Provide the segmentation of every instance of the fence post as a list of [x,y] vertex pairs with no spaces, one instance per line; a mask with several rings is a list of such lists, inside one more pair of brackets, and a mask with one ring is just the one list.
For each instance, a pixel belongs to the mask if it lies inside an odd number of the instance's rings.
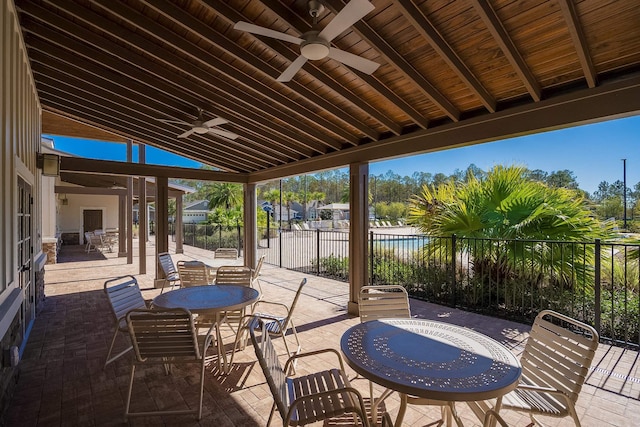
[[594,321],[594,326],[599,335],[601,332],[601,239],[595,239],[594,254],[594,289],[595,293],[594,298],[595,298],[594,305],[594,312],[595,316]]
[[279,267],[282,268],[283,266],[283,259],[282,254],[283,250],[282,235],[282,220],[280,220],[278,231],[279,252]]
[[320,228],[316,228],[316,273],[319,277],[320,273],[320,237],[321,235]]
[[452,298],[452,302],[453,306],[456,306],[457,299],[456,278],[456,234],[452,234],[451,239],[451,280]]
[[370,274],[369,272],[370,279],[370,283],[373,287],[374,283],[374,235],[373,231],[370,231],[370,248],[369,252],[370,252],[369,256],[370,262]]

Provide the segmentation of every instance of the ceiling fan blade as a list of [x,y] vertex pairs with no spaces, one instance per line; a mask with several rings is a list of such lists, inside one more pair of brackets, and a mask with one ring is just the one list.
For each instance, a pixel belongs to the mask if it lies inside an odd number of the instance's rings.
[[277,78],[277,81],[282,82],[287,82],[291,80],[296,73],[300,70],[307,60],[304,56],[300,55],[296,60],[292,62],[288,68]]
[[317,36],[329,42],[376,8],[367,0],[351,0]]
[[161,122],[171,124],[177,124],[188,125],[188,123],[183,121],[178,120],[164,119],[157,119]]
[[369,75],[376,71],[380,64],[362,57],[350,53],[339,49],[334,48],[330,48],[329,57],[364,73]]
[[221,129],[213,128],[212,128],[207,132],[217,135],[230,139],[237,139],[238,135],[232,132],[226,131]]
[[195,130],[194,129],[190,129],[182,134],[178,135],[178,138],[185,138],[189,136],[195,132]]
[[251,33],[265,36],[296,44],[300,44],[303,40],[301,38],[277,31],[264,27],[249,23],[247,22],[241,21],[234,24],[234,29]]
[[219,125],[228,123],[228,119],[227,121],[226,119],[219,117],[212,119],[203,123],[203,126],[208,127],[217,126]]

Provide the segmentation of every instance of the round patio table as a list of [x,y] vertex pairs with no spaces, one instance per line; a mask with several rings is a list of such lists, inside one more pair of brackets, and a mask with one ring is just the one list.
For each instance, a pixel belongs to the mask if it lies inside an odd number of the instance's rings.
[[401,398],[401,404],[395,425],[400,427],[406,410],[407,396],[412,396],[445,402],[459,426],[463,424],[455,411],[454,401],[476,401],[497,398],[496,409],[500,408],[502,395],[516,388],[521,372],[521,367],[517,358],[503,345],[491,338],[467,328],[440,322],[422,319],[384,319],[361,323],[348,329],[341,338],[341,349],[349,366],[362,376],[389,389],[399,391]]
[[152,302],[153,306],[164,308],[185,308],[194,314],[214,316],[215,318],[218,358],[218,367],[223,372],[227,373],[229,369],[220,331],[221,315],[227,311],[240,310],[258,300],[259,292],[255,289],[247,286],[227,285],[206,285],[178,289],[163,293],[154,298]]

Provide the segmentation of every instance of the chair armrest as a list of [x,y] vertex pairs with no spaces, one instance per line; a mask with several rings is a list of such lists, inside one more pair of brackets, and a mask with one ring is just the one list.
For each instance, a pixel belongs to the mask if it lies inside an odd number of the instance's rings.
[[556,393],[565,395],[566,394],[561,391],[553,388],[533,385],[523,384],[519,384],[516,389],[531,391],[550,393]]
[[275,302],[263,300],[260,300],[254,304],[253,308],[253,312],[256,312],[258,307],[265,305],[272,307],[279,307],[285,310],[286,315],[290,314],[289,313],[289,309],[287,305],[282,303]]
[[314,351],[307,352],[294,355],[287,360],[284,368],[284,372],[288,372],[289,366],[294,363],[295,360],[310,356],[313,356],[324,353],[334,353],[337,357],[338,361],[340,365],[340,371],[345,372],[343,360],[339,352],[334,349],[328,348],[326,349],[322,349]]

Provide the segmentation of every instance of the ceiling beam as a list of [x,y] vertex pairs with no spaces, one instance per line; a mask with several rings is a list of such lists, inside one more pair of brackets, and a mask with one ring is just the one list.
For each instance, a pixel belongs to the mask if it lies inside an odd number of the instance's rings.
[[565,20],[575,48],[589,88],[597,86],[597,74],[590,55],[586,38],[582,29],[578,15],[572,0],[557,0]]
[[[352,28],[360,35],[360,37],[380,53],[385,59],[389,65],[394,67],[408,80],[412,82],[420,91],[449,117],[454,122],[459,120],[460,116],[460,111],[444,96],[401,55],[370,27],[363,19],[354,24]],[[336,16],[345,5],[341,0],[325,0],[324,3]]]
[[458,76],[479,99],[489,112],[496,112],[496,101],[494,97],[490,95],[480,82],[433,25],[431,22],[413,2],[408,0],[397,0],[396,3],[404,16],[421,35],[432,47]]
[[[68,186],[56,185],[54,188],[54,193],[59,194],[96,195],[109,195],[126,196],[128,191],[126,188],[114,188],[92,187]],[[185,195],[184,191],[175,190],[169,189],[169,195],[173,197]],[[147,186],[154,190],[151,192],[147,191],[150,196],[147,196],[147,199],[154,199],[155,186]],[[133,196],[138,198],[138,185],[134,183],[133,192]]]
[[255,183],[327,169],[332,169],[358,162],[378,161],[488,142],[606,120],[640,114],[640,75],[631,77],[601,85],[595,88],[585,89],[543,100],[539,102],[511,108],[465,120],[464,124],[449,123],[438,127],[420,131],[398,137],[393,137],[379,143],[347,149],[337,153],[332,153],[317,159],[306,159],[294,164],[280,166],[272,169],[249,173],[249,181]]
[[163,166],[145,164],[111,161],[90,159],[75,157],[61,157],[60,171],[91,173],[106,174],[127,176],[163,177],[177,179],[199,180],[219,182],[242,183],[248,183],[248,174],[242,173],[230,173],[215,171],[204,169],[197,169]]
[[508,60],[523,83],[533,100],[537,102],[541,100],[541,89],[539,84],[504,27],[502,23],[487,0],[469,0],[482,20],[507,59]]

